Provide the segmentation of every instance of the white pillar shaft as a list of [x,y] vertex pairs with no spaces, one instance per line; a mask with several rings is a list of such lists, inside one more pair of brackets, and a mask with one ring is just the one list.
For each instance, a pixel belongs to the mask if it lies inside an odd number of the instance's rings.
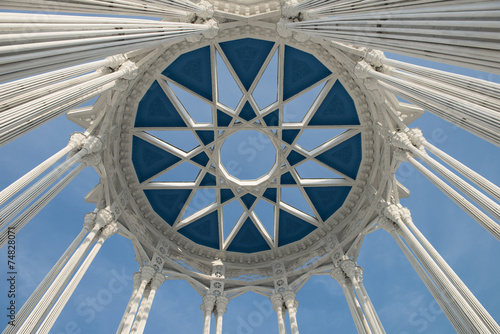
[[297,319],[297,311],[296,307],[290,307],[292,308],[288,308],[289,320],[290,320],[291,334],[299,334]]
[[275,310],[277,314],[277,318],[279,334],[286,334],[285,320],[284,317],[283,307],[279,307]]
[[32,334],[44,318],[63,289],[89,249],[96,235],[100,228],[97,224],[89,233],[59,273],[26,320],[21,326],[17,333],[22,334]]
[[44,161],[6,188],[0,192],[0,206],[6,202],[13,196],[31,182],[51,167],[59,160],[73,149],[71,145],[68,145],[62,149],[58,152]]
[[78,285],[99,251],[103,244],[106,239],[104,237],[100,237],[97,242],[89,253],[84,261],[67,286],[64,290],[36,333],[39,334],[48,334],[61,312],[72,295],[74,291]]
[[123,325],[122,329],[120,333],[117,330],[117,334],[129,334],[134,323],[134,319],[136,316],[136,314],[144,294],[145,290],[146,287],[149,281],[149,279],[147,280],[143,279],[135,295],[128,314]]
[[203,334],[210,334],[211,317],[212,313],[206,312],[204,312],[204,321]]
[[86,167],[82,164],[75,168],[67,174],[55,185],[34,202],[28,209],[23,212],[8,225],[8,227],[3,229],[0,233],[0,248],[4,246],[8,241],[8,232],[9,228],[14,229],[16,233],[20,230],[35,216],[63,189]]
[[441,159],[481,188],[493,197],[498,201],[500,201],[500,188],[476,172],[472,170],[452,157],[447,154],[433,145],[425,141],[423,144],[423,146]]
[[379,329],[381,333],[385,334],[385,330],[377,313],[366,290],[362,281],[361,281],[359,282],[358,283],[362,294],[366,300],[369,308],[374,316]]
[[478,316],[438,266],[432,259],[422,246],[409,230],[407,226],[400,219],[396,219],[396,223],[401,228],[397,231],[407,243],[409,247],[445,296],[471,332],[476,333],[487,333],[488,329]]
[[216,323],[215,334],[222,334],[223,314],[219,313],[218,313],[216,317]]
[[462,295],[464,298],[474,310],[488,328],[491,333],[500,333],[500,327],[467,287],[463,282],[448,264],[414,224],[413,222],[407,222],[408,226],[411,231],[436,263],[449,279],[456,288]]
[[492,215],[497,221],[500,221],[500,206],[476,189],[449,170],[431,157],[414,147],[410,147],[411,152],[436,171],[453,185],[465,194],[486,211]]
[[120,323],[117,329],[116,334],[120,334],[125,324],[125,322],[127,318],[130,313],[132,306],[140,287],[140,283],[138,286],[135,284],[130,298],[127,304],[126,310],[125,310]]
[[359,316],[358,310],[356,308],[353,297],[349,290],[351,289],[346,285],[346,283],[345,282],[341,283],[340,281],[339,283],[341,286],[352,317],[358,333],[361,334],[367,334],[366,330]]
[[9,324],[1,334],[14,334],[22,323],[26,320],[27,316],[31,313],[49,287],[61,270],[88,232],[88,231],[85,227],[78,235],[52,268],[42,281],[30,296],[16,315],[16,326],[11,326]]
[[144,331],[154,298],[156,293],[156,289],[152,288],[149,291],[149,292],[142,302],[139,309],[134,325],[132,329],[131,334],[142,334]]
[[458,333],[463,334],[470,333],[469,331],[462,322],[449,303],[430,278],[421,265],[416,259],[406,245],[395,232],[391,232],[391,234],[416,272],[444,313],[454,328]]
[[491,234],[498,240],[500,241],[500,226],[490,218],[462,196],[450,186],[440,179],[421,164],[413,158],[409,158],[409,162],[444,193],[480,224]]
[[360,304],[369,326],[374,334],[381,334],[386,332],[381,328],[380,328],[379,324],[376,319],[376,317],[372,309],[368,303],[363,292],[355,279],[352,279],[352,284],[359,300]]

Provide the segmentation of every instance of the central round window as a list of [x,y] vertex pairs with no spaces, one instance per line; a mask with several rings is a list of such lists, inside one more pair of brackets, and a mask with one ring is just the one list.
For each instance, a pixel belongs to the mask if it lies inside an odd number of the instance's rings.
[[224,142],[221,148],[221,159],[222,165],[230,175],[241,180],[255,180],[269,173],[271,169],[276,162],[276,150],[269,137],[256,130],[241,130],[229,136]]
[[186,52],[169,62],[167,67],[153,73],[151,84],[138,103],[134,127],[131,132],[131,158],[140,187],[155,213],[175,231],[199,245],[221,251],[251,253],[272,250],[300,240],[329,221],[343,204],[355,183],[362,157],[362,129],[354,101],[335,73],[308,51],[292,47],[282,40],[276,41],[244,38],[209,44]]

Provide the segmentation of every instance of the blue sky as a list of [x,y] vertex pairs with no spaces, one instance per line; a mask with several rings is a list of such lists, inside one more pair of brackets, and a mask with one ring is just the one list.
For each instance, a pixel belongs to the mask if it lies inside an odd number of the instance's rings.
[[[456,205],[409,165],[403,165],[397,173],[398,178],[411,192],[411,198],[401,200],[412,212],[414,222],[443,256],[496,320],[500,322],[500,289],[496,287],[500,271],[498,264],[500,244]],[[364,269],[365,285],[388,333],[453,333],[454,331],[392,238],[385,231],[376,231],[365,238],[358,262]],[[130,241],[118,236],[114,236],[106,242],[50,333],[113,333],[116,329],[132,291],[132,275],[138,268]],[[81,229],[84,213],[94,210],[94,205],[84,203],[83,198],[99,181],[94,170],[87,168],[17,235],[17,243],[18,293],[16,304],[22,305]],[[82,130],[63,116],[0,149],[0,188],[4,188],[66,144],[71,133]],[[355,329],[340,287],[328,276],[312,277],[298,294],[299,303],[298,320],[301,333],[326,333],[335,329],[342,333],[354,333]],[[429,141],[494,182],[500,184],[498,148],[430,114],[426,114],[411,125],[420,128]],[[157,294],[145,332],[176,333],[199,333],[202,329],[201,297],[184,281],[167,280]],[[231,301],[224,319],[224,334],[277,333],[276,316],[270,310],[270,303],[263,297],[250,292]],[[483,79],[500,82],[497,76],[441,65],[437,68],[468,74]],[[1,307],[6,308],[6,281],[2,278],[0,288],[2,292]],[[0,266],[7,267],[7,257],[5,248],[0,251]],[[435,66],[429,62],[418,61],[419,64]]]

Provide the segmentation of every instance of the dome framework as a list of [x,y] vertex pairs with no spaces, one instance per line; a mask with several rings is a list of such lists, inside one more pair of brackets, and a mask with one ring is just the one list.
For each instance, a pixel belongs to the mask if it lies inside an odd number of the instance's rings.
[[[116,232],[132,241],[141,270],[134,276],[135,288],[117,333],[143,332],[155,294],[166,277],[183,277],[203,296],[204,334],[209,332],[212,312],[216,321],[216,333],[222,333],[222,319],[230,300],[249,290],[269,297],[277,314],[279,333],[286,333],[283,314],[288,312],[292,333],[298,333],[296,293],[312,275],[330,274],[341,286],[359,333],[385,332],[362,282],[362,269],[355,263],[364,236],[381,227],[392,235],[457,332],[499,332],[498,325],[413,223],[409,211],[398,202],[408,191],[394,178],[401,161],[409,162],[498,240],[500,236],[499,188],[425,140],[420,130],[407,128],[424,109],[498,146],[498,84],[387,59],[382,53],[368,48],[399,52],[498,73],[495,49],[497,26],[490,12],[497,5],[489,1],[472,4],[442,1],[429,6],[425,1],[389,2],[394,10],[381,28],[368,16],[388,12],[374,1],[351,6],[351,0],[331,3],[311,0],[302,2],[240,4],[223,2],[155,1],[112,2],[102,1],[53,2],[55,12],[161,16],[165,20],[131,19],[124,23],[114,18],[49,14],[28,33],[18,36],[15,46],[3,46],[2,107],[0,141],[3,145],[64,113],[87,132],[73,134],[67,146],[0,193],[3,246],[7,247],[13,231],[18,231],[86,166],[95,166],[101,181],[86,199],[97,204],[95,212],[87,214],[82,231],[16,316],[17,326],[7,326],[4,333],[48,333],[106,239]],[[260,181],[242,180],[230,174],[221,159],[224,141],[240,131],[264,131],[275,147],[276,157],[268,175]],[[146,132],[170,129],[177,118],[189,123],[189,109],[172,87],[176,85],[211,106],[212,122],[193,122],[187,127],[195,136],[208,160],[200,164],[198,157]],[[260,108],[252,94],[267,66],[258,66],[252,77],[236,64],[245,57],[241,50],[257,49],[258,40],[275,44],[263,59],[268,64],[275,49],[279,53],[277,100],[267,108]],[[280,197],[288,182],[294,182],[314,212],[311,216],[275,197],[273,228],[266,229],[254,211],[254,202],[270,200],[265,191],[275,188]],[[163,164],[159,170],[152,167],[167,155],[202,168],[193,185],[150,183],[179,161]],[[141,105],[155,86],[173,107],[161,126],[139,127]],[[222,59],[243,95],[234,109],[226,106],[217,99],[217,53]],[[348,130],[321,143],[317,155],[297,144],[301,135],[291,138],[286,135],[316,127],[330,128],[341,127]],[[299,97],[322,82],[324,86],[299,122],[285,122],[287,102]],[[216,190],[215,210],[202,208],[190,218],[180,217],[205,181]],[[328,168],[342,178],[303,180],[294,165],[302,158],[307,161],[319,160]],[[223,193],[240,201],[243,211],[228,239],[224,240]],[[335,115],[335,124],[323,110],[346,104],[350,97],[360,124],[345,124]],[[3,14],[1,21],[17,29],[40,14]],[[319,199],[347,184],[351,188],[334,208]],[[210,215],[206,224],[218,230],[217,240],[202,235],[211,229],[181,233]],[[313,73],[315,61],[331,73],[310,83],[299,84]],[[266,242],[264,248],[247,248],[250,233],[239,237],[241,231],[252,231]],[[298,234],[280,244],[280,235],[293,234],[304,221],[315,227],[315,232]],[[4,7],[23,10],[37,8],[37,1],[5,2]],[[300,86],[292,93],[287,89],[287,75],[300,68],[300,61],[309,65],[308,71],[300,71],[288,85]],[[203,96],[207,85],[193,80],[207,64],[211,89]],[[342,170],[341,163],[353,157],[353,150],[359,154],[358,168]],[[168,198],[148,196],[148,187],[170,192]],[[208,47],[207,61],[187,56]],[[189,189],[188,199],[178,202],[178,189]],[[147,113],[157,112],[159,95],[153,99]],[[81,103],[99,96],[93,106],[76,109]],[[426,153],[430,152],[462,176],[462,178]],[[444,14],[448,19],[446,29],[435,21]],[[342,145],[358,135],[360,139],[356,146]],[[347,93],[333,94],[337,81]],[[439,36],[452,30],[454,38],[446,40]],[[327,160],[317,158],[337,148]],[[193,74],[190,80],[182,79],[182,71]],[[331,93],[338,98],[330,105],[326,104]],[[359,21],[368,32],[357,33]],[[383,41],[370,31],[379,28]],[[142,119],[161,123],[163,117]],[[278,121],[269,121],[276,108]],[[180,204],[182,208],[174,216],[171,211]],[[250,41],[249,45],[223,48]],[[466,24],[461,21],[465,16],[473,22]],[[401,102],[396,96],[412,103]]]

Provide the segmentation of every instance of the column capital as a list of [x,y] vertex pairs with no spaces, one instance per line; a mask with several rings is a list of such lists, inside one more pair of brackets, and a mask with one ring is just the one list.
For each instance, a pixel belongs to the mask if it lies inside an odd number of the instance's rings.
[[399,148],[397,148],[393,150],[393,155],[396,160],[403,161],[409,161],[413,156],[408,150]]
[[227,309],[227,306],[229,302],[229,298],[228,298],[225,296],[218,296],[216,300],[216,310],[218,315],[224,315]]
[[123,78],[126,79],[134,79],[137,75],[139,71],[139,69],[135,63],[129,60],[127,60],[120,66],[119,70],[124,72]]
[[86,137],[86,140],[84,145],[82,149],[85,149],[87,154],[96,153],[97,153],[103,150],[104,146],[103,142],[102,141],[99,137],[90,135]]
[[152,266],[148,265],[143,265],[145,266],[142,266],[140,271],[141,273],[141,277],[143,281],[149,282],[155,273],[156,272],[154,268]]
[[218,21],[212,18],[210,18],[203,23],[208,26],[208,29],[202,32],[202,34],[205,38],[209,39],[213,39],[214,38],[218,35],[219,31],[219,25]]
[[335,279],[339,284],[343,286],[344,285],[346,284],[346,276],[344,272],[341,267],[336,267],[332,269],[330,273],[331,278]]
[[393,222],[398,222],[396,221],[401,220],[401,211],[399,207],[395,204],[389,204],[384,208],[383,212],[384,216],[388,219]]
[[108,60],[109,64],[108,66],[114,69],[118,68],[121,65],[126,61],[127,61],[127,57],[123,54],[115,54],[117,55],[110,56],[105,59]]
[[101,238],[107,239],[113,235],[118,232],[119,228],[117,223],[115,222],[113,222],[105,226],[100,235]]
[[205,0],[203,0],[196,4],[200,8],[197,12],[196,10],[195,16],[199,18],[207,20],[208,19],[213,18],[214,12],[214,11],[213,7],[211,3]]
[[390,138],[390,142],[392,146],[403,149],[407,149],[413,146],[413,145],[408,135],[408,133],[401,131],[395,131]]
[[84,134],[80,132],[76,132],[72,134],[71,134],[68,145],[71,146],[72,150],[78,151],[82,149],[86,142],[87,138],[88,137]]
[[356,263],[352,260],[351,259],[348,259],[341,261],[340,265],[345,274],[352,280],[354,278],[355,274]]
[[356,266],[355,269],[355,277],[360,284],[363,280],[363,273],[364,271],[362,267],[358,266]]
[[286,24],[290,22],[288,19],[282,18],[278,21],[278,22],[276,27],[278,35],[282,37],[287,38],[291,37],[293,34],[293,32],[286,27]]
[[384,217],[380,217],[378,221],[378,225],[383,229],[391,234],[397,231],[397,227],[394,222]]
[[406,224],[413,223],[412,218],[410,210],[406,207],[401,207],[400,210],[400,214],[403,221]]
[[97,216],[95,212],[88,212],[90,213],[86,213],[84,217],[84,222],[83,229],[87,231],[87,232],[93,229],[94,225],[95,225],[96,217]]
[[279,293],[275,293],[270,297],[271,303],[272,301],[274,311],[277,312],[281,309],[283,308],[284,300],[283,301],[283,296]]
[[137,272],[135,272],[132,277],[133,279],[133,288],[136,289],[140,286],[141,280],[141,272],[139,271]]
[[427,141],[422,132],[419,128],[411,128],[407,133],[408,136],[414,146],[420,149],[423,149],[423,147],[422,147]]
[[151,289],[155,290],[155,291],[164,283],[166,279],[165,275],[159,272],[155,272],[152,278],[151,283]]
[[114,216],[108,206],[107,208],[102,209],[97,212],[95,220],[95,224],[101,228],[113,222],[114,218]]
[[92,166],[96,166],[103,161],[100,154],[98,153],[91,153],[93,154],[88,154],[82,159],[82,163],[86,165],[87,167]]
[[216,300],[217,302],[217,297],[212,294],[207,293],[207,294],[202,297],[203,301],[203,302],[200,307],[204,315],[211,314],[213,311],[215,306]]
[[365,61],[373,66],[378,67],[380,67],[384,65],[386,57],[385,56],[384,52],[383,52],[379,50],[368,49],[364,57]]
[[354,73],[357,78],[361,79],[365,79],[371,76],[370,75],[369,73],[374,70],[366,61],[362,60],[358,61],[354,68]]
[[296,294],[294,291],[290,290],[286,290],[282,293],[284,301],[287,308],[287,309],[296,308],[298,305],[298,303],[296,303]]

